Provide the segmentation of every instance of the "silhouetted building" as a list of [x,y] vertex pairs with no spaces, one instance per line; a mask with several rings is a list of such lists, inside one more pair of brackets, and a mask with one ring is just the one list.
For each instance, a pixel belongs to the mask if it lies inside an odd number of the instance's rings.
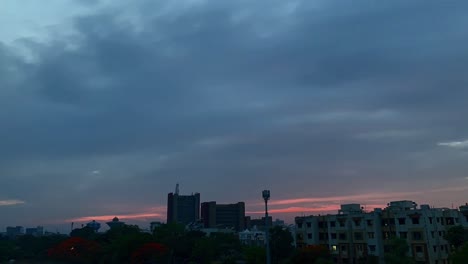
[[244,223],[245,215],[245,202],[239,202],[235,204],[217,204],[213,201],[209,202],[202,203],[201,208],[201,214],[203,223],[205,228],[232,228],[238,231],[243,230],[245,225]]
[[42,226],[39,226],[35,228],[26,228],[26,235],[39,236],[40,236],[44,235],[44,231]]
[[[259,230],[264,231],[265,229],[265,223],[266,225],[265,217],[263,217],[259,219],[250,219],[250,217],[249,217],[244,221],[249,224],[244,227],[251,229],[255,227]],[[273,221],[271,216],[268,216],[268,224],[271,228],[273,225]]]
[[87,227],[92,229],[96,232],[98,232],[99,228],[100,230],[101,225],[100,223],[95,221],[95,220],[92,221],[86,224]]
[[121,227],[125,225],[125,222],[120,221],[117,217],[114,217],[112,221],[106,223],[111,229],[116,228],[117,228]]
[[195,222],[200,219],[200,194],[196,193],[191,195],[179,195],[177,185],[175,193],[168,193],[167,216],[167,223],[180,223],[186,225]]
[[10,238],[14,238],[20,235],[23,235],[24,233],[24,228],[21,226],[11,227],[11,226],[6,228],[6,235]]

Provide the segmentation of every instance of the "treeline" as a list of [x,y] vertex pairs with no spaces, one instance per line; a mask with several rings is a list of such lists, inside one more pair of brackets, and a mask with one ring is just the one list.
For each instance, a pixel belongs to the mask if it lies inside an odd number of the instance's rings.
[[[0,240],[0,261],[7,261],[14,259],[19,263],[146,263],[169,263],[173,264],[184,263],[218,263],[228,264],[235,263],[264,264],[266,260],[265,247],[242,245],[236,234],[226,233],[213,233],[208,236],[204,233],[199,231],[188,231],[182,226],[175,224],[164,224],[155,229],[153,233],[142,232],[137,226],[127,225],[109,230],[104,233],[96,233],[90,228],[86,227],[73,230],[69,236],[56,235],[37,237],[25,235],[13,240],[4,239]],[[270,239],[272,263],[276,264],[315,263],[332,263],[330,252],[325,247],[312,247],[305,249],[296,249],[292,246],[293,238],[290,232],[280,227],[274,227],[270,233]]]

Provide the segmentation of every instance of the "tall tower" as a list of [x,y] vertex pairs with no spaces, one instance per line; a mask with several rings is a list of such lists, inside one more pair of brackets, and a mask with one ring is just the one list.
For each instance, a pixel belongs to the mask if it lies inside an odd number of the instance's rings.
[[200,194],[196,193],[191,195],[179,195],[179,185],[177,183],[175,193],[168,193],[167,216],[167,223],[180,223],[185,225],[200,220]]

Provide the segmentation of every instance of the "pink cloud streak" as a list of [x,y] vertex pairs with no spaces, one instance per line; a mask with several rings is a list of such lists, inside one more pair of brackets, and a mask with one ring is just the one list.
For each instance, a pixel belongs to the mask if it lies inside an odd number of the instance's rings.
[[163,215],[159,213],[136,213],[134,214],[121,214],[111,215],[89,216],[81,217],[65,220],[68,222],[86,222],[94,220],[99,221],[111,221],[114,217],[118,217],[121,220],[147,220],[157,218],[161,218]]
[[[327,206],[305,207],[295,207],[279,208],[269,209],[269,213],[323,213],[327,213],[336,212],[340,209],[340,205],[327,205]],[[371,205],[366,205],[366,207],[371,209],[376,208],[381,208],[385,207],[385,205],[379,204],[373,204]],[[262,210],[263,211],[249,211],[245,213],[247,214],[262,214],[266,213]]]

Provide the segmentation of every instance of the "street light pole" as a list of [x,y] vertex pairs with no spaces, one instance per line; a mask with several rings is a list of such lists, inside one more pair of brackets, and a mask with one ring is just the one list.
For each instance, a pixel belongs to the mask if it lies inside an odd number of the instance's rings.
[[267,205],[270,198],[270,191],[268,190],[264,190],[262,193],[263,198],[265,202],[265,225],[266,229],[265,233],[266,245],[266,264],[271,264],[270,246],[269,235],[269,230],[268,211],[268,207]]

